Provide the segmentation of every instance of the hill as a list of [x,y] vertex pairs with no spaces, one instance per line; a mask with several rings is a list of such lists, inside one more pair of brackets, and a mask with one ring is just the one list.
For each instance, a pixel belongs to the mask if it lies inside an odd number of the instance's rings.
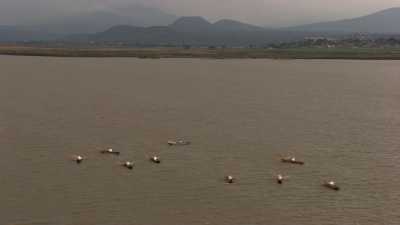
[[88,38],[89,41],[104,42],[119,42],[132,44],[137,45],[155,45],[156,42],[159,45],[176,45],[183,42],[179,33],[170,28],[165,26],[149,27],[139,27],[124,25],[120,26],[115,26],[107,30],[107,31],[92,35],[91,34]]
[[105,31],[111,27],[123,24],[133,26],[151,26],[160,25],[165,26],[170,24],[176,20],[176,16],[164,12],[156,8],[145,7],[145,6],[138,4],[129,4],[125,5],[117,5],[99,10],[95,10],[73,14],[67,17],[62,16],[53,18],[50,20],[51,22],[36,24],[21,24],[17,26],[0,26],[0,42],[42,41],[56,40],[59,39],[65,40],[69,39],[76,40],[87,40],[89,34],[91,34]]
[[223,19],[218,21],[214,23],[211,23],[202,17],[181,17],[169,26],[170,27],[178,31],[188,32],[192,32],[211,31],[216,32],[239,31],[260,31],[264,30],[264,28],[248,24],[233,20]]
[[52,40],[60,37],[42,30],[32,28],[13,26],[0,26],[0,42],[14,42],[35,41],[45,41]]
[[214,28],[221,31],[248,31],[246,32],[253,31],[259,31],[264,30],[264,28],[249,24],[240,22],[238,21],[226,19],[222,19],[213,24]]
[[293,27],[289,28],[290,30],[311,31],[321,31],[338,32],[355,33],[360,32],[367,33],[396,34],[400,33],[400,8],[392,8],[381,11],[368,15],[356,18],[329,22],[325,22],[306,25]]
[[189,33],[206,32],[212,30],[213,28],[212,24],[208,21],[202,17],[182,17],[173,22],[169,27],[177,31],[187,32]]
[[113,26],[124,24],[124,25],[139,26],[164,26],[169,24],[176,20],[176,16],[164,12],[156,8],[147,7],[139,4],[129,4],[125,5],[117,5],[113,7],[106,8],[99,10],[95,10],[79,13],[66,17],[53,18],[51,23],[33,25],[32,27],[51,33],[66,35],[81,33],[87,33],[85,34],[101,32]]
[[115,26],[105,31],[94,34],[87,37],[87,41],[93,42],[114,43],[123,43],[127,45],[140,45],[153,46],[172,45],[213,46],[242,47],[251,45],[258,46],[264,46],[272,42],[285,41],[291,41],[303,38],[311,34],[307,32],[298,32],[283,30],[270,30],[232,20],[221,20],[215,23],[211,23],[202,17],[181,17],[169,26],[146,27],[126,26]]

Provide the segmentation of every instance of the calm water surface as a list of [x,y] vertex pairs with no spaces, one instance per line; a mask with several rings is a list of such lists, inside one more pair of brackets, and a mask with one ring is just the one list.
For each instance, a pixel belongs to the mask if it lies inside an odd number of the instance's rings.
[[[0,225],[265,225],[399,225],[400,219],[400,62],[391,61],[214,60],[182,59],[147,60],[133,59],[102,59],[18,57],[0,56]],[[166,140],[181,136],[193,142],[191,146],[176,148],[166,146]],[[279,163],[280,157],[293,154],[307,162],[303,167]],[[335,179],[343,189],[337,193],[320,186],[324,179]],[[97,151],[110,147],[123,153],[119,158],[100,155]],[[272,178],[277,172],[290,175],[290,180],[280,187]],[[79,166],[69,159],[73,154],[83,154],[89,159]],[[136,166],[131,172],[117,165],[124,160],[135,160]],[[224,184],[222,177],[228,174],[234,175],[239,181],[233,185]],[[148,163],[147,156],[158,154],[164,161],[159,165]]]

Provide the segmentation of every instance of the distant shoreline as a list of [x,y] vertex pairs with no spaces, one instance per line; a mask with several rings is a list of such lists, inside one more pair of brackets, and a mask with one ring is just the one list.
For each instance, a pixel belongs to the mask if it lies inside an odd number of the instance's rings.
[[339,48],[304,48],[282,49],[241,48],[210,49],[208,48],[192,48],[188,49],[178,48],[113,48],[109,47],[105,48],[58,48],[12,45],[0,45],[0,55],[27,56],[62,57],[92,57],[96,58],[121,57],[144,58],[152,59],[167,58],[196,58],[219,59],[337,59],[360,60],[400,60],[400,49],[394,48]]

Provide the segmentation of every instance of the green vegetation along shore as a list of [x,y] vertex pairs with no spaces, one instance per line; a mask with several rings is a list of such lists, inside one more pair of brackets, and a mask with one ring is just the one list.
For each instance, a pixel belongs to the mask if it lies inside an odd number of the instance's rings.
[[349,59],[372,60],[400,60],[400,48],[301,48],[279,49],[233,48],[218,49],[202,48],[192,48],[188,49],[178,48],[57,48],[37,47],[17,46],[8,45],[6,46],[0,46],[0,55],[35,56],[66,57],[126,57],[149,58],[157,59],[158,58],[201,58],[224,59],[266,58],[273,59]]

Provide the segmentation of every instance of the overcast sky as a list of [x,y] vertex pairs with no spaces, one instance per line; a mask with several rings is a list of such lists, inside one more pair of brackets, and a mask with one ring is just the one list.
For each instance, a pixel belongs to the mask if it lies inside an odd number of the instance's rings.
[[27,22],[47,19],[59,15],[67,15],[74,12],[92,10],[106,8],[111,5],[131,3],[140,3],[150,6],[157,7],[167,12],[181,16],[185,15],[190,16],[198,15],[203,16],[212,21],[222,18],[234,19],[255,24],[267,26],[282,26],[338,19],[358,16],[392,7],[400,7],[400,0],[0,0],[0,24],[3,25],[9,24],[9,25]]

